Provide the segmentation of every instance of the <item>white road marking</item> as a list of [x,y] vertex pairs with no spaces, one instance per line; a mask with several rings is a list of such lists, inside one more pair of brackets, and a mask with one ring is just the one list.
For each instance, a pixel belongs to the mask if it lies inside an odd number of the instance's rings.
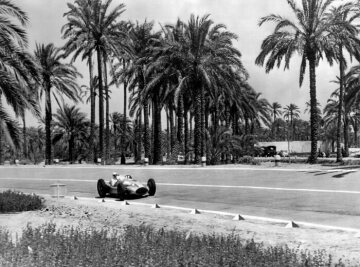
[[222,170],[237,171],[241,170],[250,171],[270,171],[293,172],[352,172],[359,171],[359,168],[349,169],[328,169],[296,168],[275,168],[243,167],[238,165],[232,166],[221,167],[213,166],[207,166],[203,167],[199,165],[194,165],[191,167],[168,167],[152,165],[150,166],[141,166],[143,165],[129,166],[120,165],[112,166],[59,166],[51,165],[46,167],[36,166],[1,166],[1,168],[5,168],[12,169],[10,168],[25,169],[32,169],[36,168],[43,169],[64,169],[68,168],[79,169],[110,169],[112,170],[117,169],[140,170],[183,170],[206,171]]
[[339,193],[356,194],[360,194],[360,191],[337,190],[333,190],[313,189],[291,188],[268,187],[248,186],[225,185],[210,185],[190,184],[183,184],[163,183],[156,183],[160,185],[173,186],[178,186],[199,187],[204,187],[225,188],[231,188],[250,189],[269,190],[290,191],[300,191],[309,192],[330,193]]
[[[157,185],[170,186],[196,187],[209,188],[223,188],[244,189],[265,190],[288,191],[308,192],[327,193],[331,193],[354,194],[360,194],[360,191],[344,190],[332,190],[322,189],[290,188],[272,187],[252,186],[230,185],[220,185],[198,184],[190,184],[168,183],[157,183]],[[0,180],[15,180],[13,181],[21,180],[44,181],[49,181],[56,182],[54,181],[63,182],[86,182],[95,183],[98,181],[96,180],[72,179],[57,179],[35,178],[0,178]]]

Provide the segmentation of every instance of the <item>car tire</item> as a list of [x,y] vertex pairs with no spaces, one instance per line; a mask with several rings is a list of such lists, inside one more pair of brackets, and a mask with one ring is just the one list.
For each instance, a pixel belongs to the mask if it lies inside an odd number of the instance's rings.
[[149,194],[150,196],[154,196],[156,192],[156,184],[154,179],[150,178],[147,183],[147,185],[149,190]]
[[99,179],[97,183],[97,187],[98,193],[101,198],[104,198],[109,191],[110,191],[110,187],[107,185],[103,179]]
[[124,201],[125,199],[125,191],[122,186],[123,185],[119,183],[117,186],[117,190],[118,196],[120,201]]

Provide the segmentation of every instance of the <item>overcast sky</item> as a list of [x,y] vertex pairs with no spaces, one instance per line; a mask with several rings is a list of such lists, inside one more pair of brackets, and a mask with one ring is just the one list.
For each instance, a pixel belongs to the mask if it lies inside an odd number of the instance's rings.
[[[255,65],[255,59],[259,53],[262,40],[272,33],[274,25],[270,23],[259,27],[258,22],[261,17],[271,14],[277,14],[291,18],[292,14],[286,0],[173,0],[113,0],[114,4],[124,3],[127,9],[123,14],[123,20],[127,20],[143,22],[144,20],[153,21],[155,25],[173,23],[179,18],[187,22],[191,14],[202,16],[208,13],[216,24],[221,23],[226,25],[228,30],[236,34],[239,39],[233,44],[242,52],[242,61],[251,76],[249,82],[256,91],[261,93],[271,103],[276,101],[285,106],[291,103],[298,105],[303,113],[306,107],[305,102],[309,101],[308,73],[306,73],[303,86],[299,88],[299,73],[300,59],[298,55],[294,55],[289,70],[275,69],[267,75],[263,67]],[[30,43],[30,50],[34,51],[35,43],[54,43],[57,47],[65,43],[61,38],[61,27],[67,22],[63,15],[67,10],[66,2],[73,2],[69,0],[12,0],[29,15],[30,21],[28,28]],[[338,73],[338,66],[331,67],[324,61],[317,70],[317,95],[323,109],[330,94],[337,86],[329,81],[333,81]],[[122,88],[112,88],[111,105],[111,111],[123,111],[122,100]],[[88,70],[85,64],[77,61],[76,66],[84,77],[79,83],[88,85]],[[89,112],[89,106],[81,105],[83,111]],[[307,120],[310,115],[306,114],[301,117]],[[54,105],[54,111],[58,108]]]

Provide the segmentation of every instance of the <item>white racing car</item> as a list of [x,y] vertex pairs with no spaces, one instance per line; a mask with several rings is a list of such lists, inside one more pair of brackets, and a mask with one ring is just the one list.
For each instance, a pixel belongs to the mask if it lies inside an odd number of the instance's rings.
[[136,196],[140,197],[145,195],[154,196],[156,191],[156,184],[154,179],[150,178],[147,182],[146,186],[137,180],[133,179],[131,175],[118,175],[117,173],[113,173],[113,176],[111,180],[107,182],[103,179],[99,179],[97,183],[97,190],[100,197],[103,198],[108,195],[113,196],[117,196],[122,202],[126,197],[131,196]]

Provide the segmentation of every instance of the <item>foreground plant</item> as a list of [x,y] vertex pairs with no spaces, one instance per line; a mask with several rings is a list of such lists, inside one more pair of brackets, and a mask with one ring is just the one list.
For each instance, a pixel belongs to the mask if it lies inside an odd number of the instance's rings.
[[[334,265],[332,258],[323,251],[310,252],[291,249],[286,246],[277,246],[265,247],[262,243],[257,243],[252,240],[243,240],[235,235],[224,236],[208,235],[191,235],[175,231],[155,230],[148,226],[127,226],[121,231],[96,230],[76,228],[65,228],[59,229],[53,224],[48,224],[37,228],[27,227],[20,238],[14,243],[9,237],[8,233],[0,230],[0,263],[5,266],[330,266]],[[345,266],[340,260],[335,266]]]
[[43,199],[40,197],[36,195],[30,195],[19,192],[9,190],[0,193],[0,213],[5,212],[15,212],[24,211],[37,210],[42,208],[43,206]]

